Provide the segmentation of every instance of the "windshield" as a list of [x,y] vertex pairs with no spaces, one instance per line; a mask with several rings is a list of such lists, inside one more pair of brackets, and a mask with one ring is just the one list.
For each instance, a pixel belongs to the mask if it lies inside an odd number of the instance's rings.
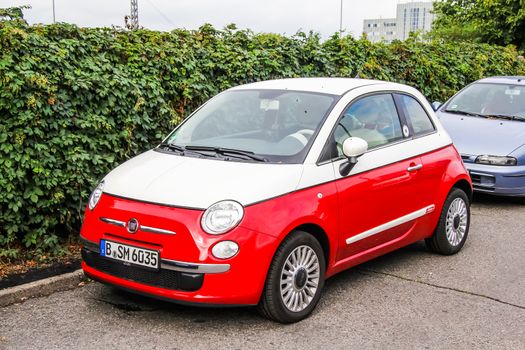
[[[181,155],[193,155],[214,152],[216,157],[222,156],[237,157],[241,160],[253,161],[263,157],[266,161],[292,163],[299,163],[303,161],[315,134],[337,98],[332,95],[282,90],[240,90],[221,93],[206,103],[171,134],[163,144],[166,149],[179,150]],[[242,155],[253,155],[247,158]]]
[[453,97],[446,107],[445,111],[454,113],[475,115],[485,117],[517,117],[514,119],[520,119],[525,118],[525,86],[519,85],[484,83],[476,83],[469,86]]

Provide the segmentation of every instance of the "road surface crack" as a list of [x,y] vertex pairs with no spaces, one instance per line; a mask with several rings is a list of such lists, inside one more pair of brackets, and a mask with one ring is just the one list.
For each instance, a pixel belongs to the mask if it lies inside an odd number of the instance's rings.
[[456,292],[469,295],[486,299],[499,303],[510,306],[525,310],[525,306],[520,305],[508,302],[497,298],[482,294],[468,291],[452,287],[443,286],[419,280],[390,273],[375,270],[359,268],[358,271],[365,274],[370,273],[382,275],[391,277],[428,286],[432,287]]

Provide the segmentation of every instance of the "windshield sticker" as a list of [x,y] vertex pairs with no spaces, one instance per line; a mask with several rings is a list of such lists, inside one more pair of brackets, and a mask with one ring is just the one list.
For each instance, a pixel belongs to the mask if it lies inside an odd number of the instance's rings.
[[260,102],[260,108],[266,111],[271,110],[279,110],[280,101],[278,100],[262,99]]
[[505,94],[508,95],[516,96],[520,95],[521,92],[520,89],[514,88],[509,88],[505,90]]
[[451,104],[450,109],[454,109],[452,110],[457,109],[457,105],[455,104],[453,105],[452,106]]
[[403,133],[405,137],[409,137],[409,129],[407,125],[403,125]]

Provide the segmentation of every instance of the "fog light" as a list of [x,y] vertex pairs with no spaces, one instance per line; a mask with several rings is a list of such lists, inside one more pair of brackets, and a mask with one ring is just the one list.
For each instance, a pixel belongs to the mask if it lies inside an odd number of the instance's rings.
[[213,256],[219,259],[227,259],[232,257],[236,255],[239,250],[239,248],[238,244],[232,241],[222,241],[218,243],[212,248],[212,252]]

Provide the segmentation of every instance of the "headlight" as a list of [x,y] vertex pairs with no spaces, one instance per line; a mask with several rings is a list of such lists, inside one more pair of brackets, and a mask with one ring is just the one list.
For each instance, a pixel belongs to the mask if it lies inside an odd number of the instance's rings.
[[475,162],[481,164],[495,165],[506,166],[513,166],[517,164],[517,159],[513,157],[505,156],[504,156],[481,155],[477,157]]
[[88,204],[88,209],[93,210],[98,203],[102,195],[103,191],[104,184],[104,180],[102,180],[94,190],[89,199]]
[[218,202],[210,206],[204,213],[201,220],[201,225],[204,231],[210,234],[222,234],[234,228],[241,220],[243,218],[244,212],[243,206],[237,202],[229,200]]

